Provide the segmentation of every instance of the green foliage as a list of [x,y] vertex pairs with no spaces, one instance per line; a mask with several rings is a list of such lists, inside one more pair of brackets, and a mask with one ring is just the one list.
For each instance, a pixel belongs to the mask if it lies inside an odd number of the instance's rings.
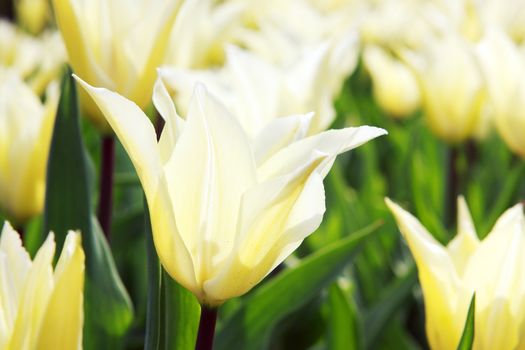
[[84,349],[118,348],[122,346],[122,340],[133,318],[133,309],[128,295],[119,277],[111,252],[98,224],[92,213],[87,165],[87,156],[82,141],[79,119],[78,100],[76,87],[70,71],[66,71],[62,83],[62,92],[53,133],[47,172],[47,187],[43,231],[44,235],[51,231],[55,232],[58,250],[62,247],[68,230],[79,230],[82,235],[82,243],[86,256],[86,271],[84,308],[85,312],[84,327]]
[[[393,120],[380,109],[372,98],[369,79],[361,66],[346,83],[336,103],[337,117],[334,127],[367,124],[386,128],[389,134],[340,157],[325,180],[327,210],[322,224],[288,261],[291,267],[267,278],[247,295],[227,301],[220,309],[216,343],[216,349],[413,349],[427,348],[424,324],[424,307],[412,258],[384,201],[386,195],[411,211],[440,242],[447,243],[455,234],[455,218],[451,209],[455,198],[449,193],[450,147],[429,132],[419,111],[407,120]],[[117,141],[112,237],[109,245],[94,218],[92,204],[98,195],[96,187],[100,160],[99,133],[87,122],[79,122],[76,88],[67,73],[53,137],[48,169],[46,207],[44,217],[32,220],[26,227],[25,242],[31,253],[35,252],[49,230],[54,230],[60,250],[68,229],[81,229],[86,256],[86,273],[84,345],[86,349],[194,349],[200,309],[194,296],[174,281],[161,267],[152,240],[148,215],[140,183],[127,154]],[[490,135],[483,142],[471,141],[456,147],[456,165],[459,176],[456,193],[465,195],[481,238],[487,234],[503,211],[525,197],[525,163],[512,155],[497,135]],[[473,299],[459,349],[471,349],[473,337]],[[377,230],[373,235],[354,231],[380,221],[380,226],[369,227],[364,231]]]
[[296,267],[285,271],[256,290],[240,308],[224,322],[216,338],[216,349],[251,348],[261,346],[265,334],[280,320],[288,314],[296,310],[310,300],[324,287],[330,284],[340,273],[354,255],[362,242],[377,228],[378,224],[374,224],[324,248],[306,258]]
[[475,330],[475,293],[471,300],[468,311],[463,332],[458,345],[457,350],[471,350],[474,342]]
[[145,212],[148,258],[148,296],[145,350],[192,350],[195,345],[200,313],[200,307],[195,297],[170,277],[161,265],[155,251],[152,236],[149,214]]

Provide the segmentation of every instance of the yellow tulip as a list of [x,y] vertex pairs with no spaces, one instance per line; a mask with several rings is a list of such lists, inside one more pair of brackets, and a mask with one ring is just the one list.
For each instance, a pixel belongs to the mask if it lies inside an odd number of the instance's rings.
[[49,22],[51,18],[51,12],[49,0],[15,0],[15,6],[18,23],[32,34],[37,34],[41,32]]
[[478,55],[486,79],[489,96],[493,111],[495,124],[501,136],[511,150],[525,158],[525,54],[522,48],[515,45],[505,33],[493,29],[486,34],[478,48]]
[[520,0],[507,0],[503,1],[499,0],[487,0],[480,2],[474,2],[479,8],[480,15],[487,29],[495,27],[500,28],[516,43],[523,43],[525,39],[525,3]]
[[58,79],[63,65],[66,61],[66,52],[59,32],[55,31],[47,31],[36,37],[28,35],[11,23],[0,19],[0,65],[13,69],[30,84],[33,89],[38,95],[42,95],[45,91],[46,86],[53,80]]
[[0,239],[0,349],[11,350],[48,349],[82,349],[82,343],[84,266],[84,254],[79,233],[70,231],[65,240],[63,250],[53,272],[53,259],[55,251],[54,235],[50,233],[32,261],[24,248],[17,232],[6,221]]
[[523,328],[525,321],[525,236],[525,219],[523,211],[523,205],[519,204],[506,211],[498,220],[492,230],[484,240],[479,241],[469,211],[463,198],[458,199],[458,234],[446,247],[441,245],[412,215],[388,199],[385,200],[397,221],[400,230],[407,242],[417,264],[425,305],[427,336],[432,349],[443,350],[456,349],[464,327],[470,300],[475,291],[476,297],[474,350],[489,349],[507,350],[522,349],[525,344],[525,335]]
[[454,34],[450,34],[442,38],[436,38],[428,43],[428,47],[417,53],[405,55],[408,62],[414,69],[420,83],[423,111],[429,127],[437,136],[450,143],[457,143],[474,136],[479,129],[486,100],[486,95],[484,83],[481,72],[476,62],[473,48],[465,41]]
[[[116,91],[130,99],[143,108],[150,102],[150,96],[156,74],[155,68],[162,63],[173,24],[181,1],[143,0],[130,2],[125,0],[92,0],[88,1],[72,0],[53,0],[56,19],[64,40],[73,70],[89,83]],[[82,94],[82,101],[88,117],[103,131],[110,131],[107,123],[91,100]]]
[[230,298],[244,294],[260,281],[299,246],[303,240],[320,225],[325,208],[323,181],[337,155],[385,133],[382,129],[367,126],[329,131],[305,138],[298,130],[310,115],[295,115],[278,119],[268,124],[252,142],[238,121],[201,84],[197,85],[185,119],[179,117],[163,83],[159,80],[153,95],[154,104],[166,122],[158,143],[153,125],[144,113],[132,102],[117,94],[104,89],[92,87],[79,80],[101,109],[132,160],[147,197],[155,246],[161,262],[169,274],[182,285],[194,293],[203,304],[215,306]]
[[214,0],[202,0],[198,1],[185,1],[181,6],[170,37],[166,58],[163,63],[181,68],[201,68],[220,65],[224,62],[224,47],[226,43],[234,41],[234,33],[242,24],[242,15],[255,1],[226,1],[218,2]]
[[382,109],[394,117],[401,118],[410,116],[420,106],[420,93],[418,83],[414,74],[406,64],[389,54],[383,49],[378,46],[371,46],[365,48],[363,54],[364,63],[371,76],[373,87],[373,94],[376,101]]
[[0,70],[0,210],[4,211],[11,220],[21,223],[41,212],[44,198],[46,167],[53,126],[58,102],[59,93],[58,84],[51,84],[47,90],[46,103],[42,103],[39,98],[21,79],[15,72],[7,70]]
[[222,68],[214,70],[191,70],[166,67],[159,70],[160,74],[165,82],[175,93],[177,105],[184,113],[189,105],[195,82],[201,82],[207,85],[212,93],[225,103],[229,111],[234,114],[250,137],[255,137],[267,123],[278,118],[295,113],[307,113],[312,111],[316,112],[309,125],[309,134],[315,134],[328,128],[335,118],[334,100],[339,92],[345,72],[352,69],[355,61],[345,64],[345,60],[355,52],[351,48],[344,60],[334,60],[329,43],[321,43],[299,57],[293,65],[281,65],[270,62],[254,53],[232,46],[226,47],[226,63]]

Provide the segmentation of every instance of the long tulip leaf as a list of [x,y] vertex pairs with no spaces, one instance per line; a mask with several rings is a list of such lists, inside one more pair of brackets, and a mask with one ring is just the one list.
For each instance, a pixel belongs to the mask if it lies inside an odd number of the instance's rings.
[[474,341],[475,329],[475,293],[471,300],[469,307],[465,324],[464,329],[457,348],[459,350],[471,350],[473,346]]
[[331,350],[347,350],[360,349],[361,336],[360,331],[359,314],[355,305],[350,302],[344,292],[337,284],[333,284],[329,289],[328,294],[329,312],[328,327],[327,348]]
[[367,227],[318,251],[305,259],[295,268],[285,271],[256,290],[242,307],[236,310],[223,324],[216,337],[215,345],[217,349],[245,349],[257,347],[268,330],[285,317],[307,303],[325,287],[329,285],[336,278],[352,259],[360,246],[380,224],[376,223]]
[[364,320],[364,329],[366,329],[366,333],[364,335],[364,340],[365,348],[373,348],[378,337],[387,325],[393,316],[403,305],[411,294],[413,288],[417,281],[417,274],[414,266],[406,275],[401,278],[394,281],[391,285],[387,287],[382,297],[367,313]]
[[200,314],[200,306],[193,294],[181,286],[169,276],[160,263],[154,247],[149,214],[146,209],[145,215],[147,242],[148,270],[148,287],[145,350],[192,350],[195,346]]
[[62,81],[62,92],[54,128],[48,163],[43,234],[51,231],[55,233],[58,247],[62,246],[68,229],[81,230],[83,245],[86,256],[86,272],[84,308],[85,312],[84,325],[84,349],[114,348],[118,347],[133,318],[133,310],[131,302],[118,274],[111,252],[92,213],[90,195],[87,155],[84,147],[80,129],[80,121],[77,92],[75,83],[68,70]]

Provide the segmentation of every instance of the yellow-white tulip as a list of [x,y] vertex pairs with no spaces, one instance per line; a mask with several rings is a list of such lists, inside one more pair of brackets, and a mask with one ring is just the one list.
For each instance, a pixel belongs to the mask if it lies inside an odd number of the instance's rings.
[[268,124],[252,142],[240,123],[201,85],[197,85],[185,119],[179,117],[164,85],[159,81],[155,88],[153,99],[156,107],[166,122],[158,143],[153,125],[147,117],[135,104],[119,95],[104,89],[92,87],[81,81],[82,85],[98,104],[132,160],[147,197],[155,246],[161,262],[169,274],[182,285],[194,293],[203,304],[215,306],[230,298],[246,293],[298,247],[306,236],[313,232],[320,224],[325,210],[323,180],[337,155],[385,133],[382,129],[367,126],[329,131],[305,138],[297,135],[300,124],[311,116],[296,115],[278,119]]
[[385,50],[380,47],[371,45],[365,48],[363,55],[364,64],[369,72],[372,80],[374,98],[384,111],[395,117],[401,118],[410,116],[420,105],[420,92],[417,80],[413,72],[405,63],[389,54]]
[[55,252],[54,234],[50,233],[32,261],[24,247],[18,234],[6,221],[1,234],[0,242],[0,349],[9,350],[54,349],[82,349],[83,303],[84,268],[84,253],[81,246],[81,238],[79,233],[70,231],[67,236],[58,262],[53,272],[53,259]]
[[463,198],[458,199],[458,234],[446,247],[442,246],[412,215],[394,203],[387,199],[387,203],[397,221],[400,230],[407,242],[417,265],[425,303],[426,323],[427,336],[432,349],[441,350],[451,350],[456,349],[463,330],[471,297],[476,292],[475,327],[474,350],[489,349],[507,350],[522,349],[525,344],[525,335],[523,328],[525,321],[525,246],[525,219],[522,205],[518,204],[505,212],[498,220],[492,230],[484,240],[479,241],[469,211]]
[[19,24],[33,34],[39,34],[45,27],[51,18],[51,12],[49,0],[15,0],[15,6],[17,18]]
[[452,34],[445,37],[429,42],[428,48],[424,49],[413,56],[407,55],[408,62],[415,69],[420,85],[422,97],[422,105],[427,123],[432,131],[438,136],[448,142],[453,143],[460,142],[476,134],[480,126],[481,119],[486,100],[485,86],[480,69],[475,58],[473,48],[461,38]]
[[201,0],[197,1],[184,1],[180,8],[171,34],[165,61],[165,64],[181,68],[204,68],[209,66],[220,65],[224,62],[224,45],[235,40],[234,33],[242,24],[242,16],[254,1],[250,0],[218,2],[214,0]]
[[515,43],[522,43],[525,39],[525,3],[520,0],[484,0],[486,1],[475,2],[485,27],[494,27],[501,28]]
[[486,79],[488,92],[494,115],[495,124],[500,134],[510,149],[525,158],[525,54],[522,48],[517,47],[506,34],[495,29],[488,32],[478,47],[478,56]]
[[[134,1],[120,0],[53,0],[54,8],[57,22],[64,39],[71,65],[76,73],[91,84],[117,91],[133,101],[143,108],[150,102],[151,92],[156,76],[155,68],[162,63],[173,24],[181,1],[145,0]],[[90,99],[83,97],[83,101],[87,114],[102,131],[110,131],[107,123]]]
[[282,1],[278,0],[270,0],[266,1],[257,1],[244,12],[246,16],[246,26],[236,31],[236,43],[275,64],[282,65],[292,65],[308,52],[315,49],[320,45],[329,45],[331,70],[339,70],[341,75],[340,84],[352,72],[356,65],[358,53],[358,32],[354,21],[357,11],[347,8],[330,13],[326,13],[307,1],[301,0]]
[[44,198],[46,167],[53,126],[58,102],[58,85],[52,83],[47,90],[46,101],[43,105],[40,99],[22,80],[15,72],[7,70],[0,70],[0,210],[4,211],[11,220],[21,223],[41,212]]
[[334,65],[329,44],[323,43],[306,53],[293,65],[284,66],[273,64],[253,53],[231,46],[226,49],[227,60],[223,68],[215,70],[186,70],[168,67],[160,70],[160,74],[165,82],[175,93],[177,105],[184,113],[189,105],[195,83],[200,81],[209,86],[211,92],[226,104],[227,108],[240,122],[250,137],[255,137],[267,123],[277,118],[296,113],[307,113],[314,110],[315,115],[310,123],[309,134],[317,133],[329,127],[335,117],[333,102],[340,88],[342,75],[340,69],[345,65]]
[[13,24],[4,20],[0,20],[0,65],[16,70],[21,77],[30,84],[33,89],[38,95],[42,95],[45,91],[46,86],[52,81],[58,78],[62,67],[66,61],[67,57],[59,31],[47,31],[36,37],[28,35],[20,30]]

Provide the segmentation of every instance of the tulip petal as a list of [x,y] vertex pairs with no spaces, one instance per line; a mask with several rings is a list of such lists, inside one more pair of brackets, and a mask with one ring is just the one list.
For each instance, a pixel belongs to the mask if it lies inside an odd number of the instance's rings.
[[265,277],[277,265],[293,252],[306,236],[313,232],[319,225],[325,210],[324,197],[324,189],[321,176],[315,171],[327,158],[325,154],[314,154],[308,163],[291,173],[281,177],[267,181],[254,187],[244,194],[241,206],[239,228],[234,255],[220,267],[219,273],[212,279],[206,282],[204,287],[207,295],[212,299],[219,301],[243,294]]
[[55,248],[54,234],[50,233],[46,240],[37,253],[27,277],[20,299],[16,320],[10,344],[10,348],[15,349],[31,349],[35,348],[36,336],[38,334],[45,311],[54,286],[52,264]]
[[148,204],[154,242],[157,253],[162,264],[168,273],[173,278],[179,283],[197,295],[202,292],[197,286],[195,268],[193,261],[187,246],[182,238],[176,222],[172,202],[169,193],[166,176],[162,175],[157,192]]
[[20,298],[27,276],[32,264],[29,255],[23,247],[20,237],[7,221],[5,222],[0,239],[0,348],[5,348],[6,344],[9,340],[18,312],[18,307],[20,302]]
[[62,252],[55,269],[54,275],[55,287],[50,297],[37,341],[37,349],[82,349],[83,303],[84,268],[84,255],[81,245],[81,238],[79,233],[70,231],[66,237]]
[[385,202],[393,214],[400,230],[407,242],[417,265],[425,302],[427,335],[431,348],[438,349],[452,349],[456,347],[460,337],[467,311],[468,305],[472,292],[463,291],[460,281],[453,263],[446,250],[420,223],[416,218],[386,197]]
[[165,120],[165,125],[162,131],[159,142],[159,146],[163,165],[170,158],[176,143],[182,131],[184,120],[178,115],[173,102],[161,78],[159,78],[155,84],[153,95],[153,102],[160,115]]
[[463,276],[464,271],[467,263],[473,253],[477,248],[479,244],[479,240],[477,236],[473,221],[470,214],[468,207],[463,196],[458,196],[458,233],[450,242],[447,246],[448,253],[452,259],[459,276]]
[[252,138],[269,122],[279,116],[280,111],[278,106],[281,82],[279,73],[277,69],[260,58],[256,55],[249,53],[234,46],[230,46],[226,49],[227,55],[227,67],[229,74],[229,81],[231,81],[237,101],[236,105],[238,110],[232,111],[239,120],[244,129]]
[[268,123],[255,138],[254,147],[254,152],[257,165],[261,164],[281,149],[305,137],[307,134],[314,112],[302,115],[294,115],[286,117],[278,118],[273,121]]
[[[146,51],[149,55],[136,62],[140,69],[138,78],[133,86],[134,88],[130,94],[130,98],[134,101],[141,107],[145,107],[150,100],[150,92],[156,78],[155,69],[162,63],[167,47],[167,43],[169,39],[174,22],[177,16],[179,5],[179,1],[169,1],[163,2],[164,6],[156,6],[163,15],[163,16],[152,14],[148,21],[137,21],[141,25],[134,27],[130,41],[126,48],[128,51],[128,60],[138,52],[135,48],[143,46],[143,40],[148,40],[142,33],[150,33],[149,41],[155,43]],[[156,28],[152,32],[151,28]]]
[[[281,150],[261,165],[258,169],[258,174],[260,181],[279,176],[290,172],[294,169],[299,167],[306,162],[314,151],[333,156],[357,147],[372,139],[387,133],[385,130],[379,128],[367,126],[361,126],[335,130],[330,130],[298,141]],[[331,165],[327,164],[327,166],[319,170],[322,177],[325,177]]]
[[8,222],[5,222],[0,237],[0,252],[5,253],[5,261],[9,269],[9,280],[7,285],[3,285],[1,288],[8,288],[13,293],[2,293],[2,295],[11,295],[14,304],[18,304],[16,299],[20,294],[32,264],[28,253],[22,245],[22,241],[19,235]]
[[[79,13],[83,13],[87,10],[85,5],[82,9],[77,8],[79,2],[68,0],[53,0],[53,7],[57,22],[67,48],[69,59],[75,72],[91,83],[101,84],[107,87],[114,87],[114,86],[107,74],[103,72],[97,64],[95,64],[94,53],[98,48],[93,45],[89,45],[87,36],[80,24],[79,17]],[[98,2],[90,1],[84,4],[93,4]],[[88,14],[87,17],[93,17]],[[89,51],[88,47],[93,49]],[[89,9],[93,9],[92,5]]]
[[190,106],[185,127],[172,156],[165,169],[176,218],[177,227],[193,258],[198,281],[205,281],[216,264],[226,257],[232,249],[241,195],[256,182],[255,165],[250,144],[245,133],[236,120],[206,90],[203,85],[198,84]]
[[102,88],[96,88],[91,86],[78,77],[74,75],[75,78],[88,93],[99,107],[105,116],[121,142],[132,161],[142,184],[149,203],[152,199],[151,196],[156,193],[159,178],[161,170],[161,161],[156,139],[156,134],[153,125],[149,119],[137,105],[118,94]]
[[476,291],[476,308],[482,316],[476,318],[476,333],[480,343],[492,348],[512,349],[517,346],[521,329],[520,321],[525,315],[525,254],[525,218],[523,214],[523,206],[518,204],[505,212],[498,220],[493,229],[481,243],[467,264],[465,275],[466,283]]

